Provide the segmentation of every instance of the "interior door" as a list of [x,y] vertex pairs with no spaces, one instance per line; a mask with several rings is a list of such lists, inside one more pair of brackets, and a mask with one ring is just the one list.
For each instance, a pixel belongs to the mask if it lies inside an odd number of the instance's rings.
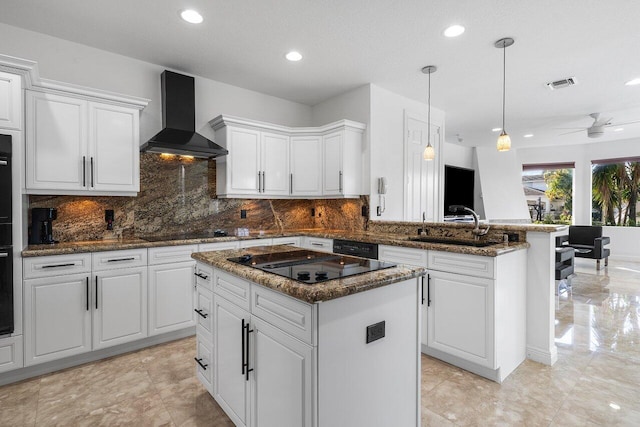
[[438,198],[438,187],[437,174],[438,156],[443,155],[439,151],[439,128],[431,123],[431,142],[436,150],[436,160],[424,161],[423,152],[427,144],[428,133],[427,129],[428,123],[420,118],[407,114],[406,119],[405,164],[405,209],[404,220],[409,221],[423,221],[423,211],[426,215],[426,220],[432,222],[437,220]]

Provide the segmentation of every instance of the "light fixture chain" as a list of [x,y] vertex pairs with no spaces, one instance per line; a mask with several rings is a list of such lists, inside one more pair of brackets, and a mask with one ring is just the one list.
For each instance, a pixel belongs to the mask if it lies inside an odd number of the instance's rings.
[[428,142],[428,147],[430,144],[430,126],[431,106],[431,73],[429,73],[428,76],[428,130],[428,136],[427,134]]

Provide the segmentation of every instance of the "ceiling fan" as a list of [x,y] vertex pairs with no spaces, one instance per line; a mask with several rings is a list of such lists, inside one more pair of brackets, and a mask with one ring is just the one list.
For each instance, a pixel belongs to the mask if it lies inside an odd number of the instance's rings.
[[595,120],[589,127],[573,128],[557,128],[560,129],[575,129],[571,131],[559,135],[564,135],[585,131],[586,129],[588,138],[598,138],[605,134],[605,128],[612,127],[627,125],[635,123],[640,123],[640,120],[622,123],[612,123],[612,117],[606,119],[602,119],[600,113],[591,113],[589,116]]

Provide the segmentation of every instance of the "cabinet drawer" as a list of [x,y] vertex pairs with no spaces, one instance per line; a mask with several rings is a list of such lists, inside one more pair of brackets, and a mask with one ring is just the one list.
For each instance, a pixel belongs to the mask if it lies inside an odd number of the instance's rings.
[[197,335],[204,334],[212,340],[213,326],[213,295],[211,291],[198,285],[197,290],[195,308],[197,327]]
[[147,249],[136,249],[132,250],[111,251],[92,253],[92,267],[93,271],[100,271],[133,267],[141,267],[147,265]]
[[219,250],[238,249],[239,247],[239,241],[224,241],[222,242],[206,243],[198,245],[198,252],[215,251]]
[[223,297],[247,311],[250,309],[250,282],[216,269],[214,276],[213,291],[214,293]]
[[312,344],[312,314],[313,310],[311,305],[297,300],[285,295],[271,290],[260,285],[252,284],[251,313],[270,323],[285,332],[309,344]]
[[148,259],[149,265],[154,265],[187,261],[192,261],[191,254],[198,251],[198,245],[182,245],[180,246],[173,246],[153,248],[149,248],[148,253]]
[[213,269],[209,266],[201,263],[197,263],[195,268],[196,284],[199,287],[203,287],[209,290],[209,291],[213,291]]
[[267,238],[262,239],[242,240],[241,240],[239,244],[240,249],[241,248],[245,248],[261,246],[268,246],[272,245],[272,239],[268,238]]
[[328,239],[312,237],[305,237],[303,247],[308,249],[326,252],[333,252],[333,239]]
[[195,361],[194,362],[196,366],[196,375],[201,382],[210,393],[213,393],[213,369],[212,346],[210,342],[198,333],[197,338],[197,345]]
[[23,336],[15,336],[2,339],[0,339],[0,372],[5,372],[23,367]]
[[488,257],[473,255],[434,251],[428,251],[428,265],[429,270],[434,270],[478,277],[494,278],[494,257]]
[[379,245],[378,249],[379,251],[378,256],[379,260],[392,262],[426,267],[427,265],[428,252],[426,250],[412,249],[394,246]]
[[24,279],[38,278],[42,277],[90,272],[91,268],[91,254],[87,253],[83,254],[61,255],[23,258],[24,274]]
[[285,245],[299,247],[301,246],[301,238],[297,236],[295,237],[283,237],[273,238],[272,241],[272,245]]

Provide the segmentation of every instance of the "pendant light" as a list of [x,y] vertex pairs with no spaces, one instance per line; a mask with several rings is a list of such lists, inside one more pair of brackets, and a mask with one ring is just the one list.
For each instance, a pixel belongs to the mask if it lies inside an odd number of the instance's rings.
[[434,148],[431,144],[430,131],[431,124],[430,120],[431,112],[431,92],[430,94],[431,86],[431,74],[437,71],[437,67],[433,65],[422,67],[422,71],[424,74],[428,74],[428,124],[427,141],[427,145],[423,152],[423,159],[429,161],[434,160],[435,156],[435,152]]
[[506,48],[514,44],[514,39],[507,37],[508,38],[503,38],[495,42],[494,47],[503,49],[503,86],[502,109],[502,130],[500,135],[497,141],[497,151],[506,151],[510,150],[511,146],[511,142],[510,138],[505,129],[505,104],[506,82]]

